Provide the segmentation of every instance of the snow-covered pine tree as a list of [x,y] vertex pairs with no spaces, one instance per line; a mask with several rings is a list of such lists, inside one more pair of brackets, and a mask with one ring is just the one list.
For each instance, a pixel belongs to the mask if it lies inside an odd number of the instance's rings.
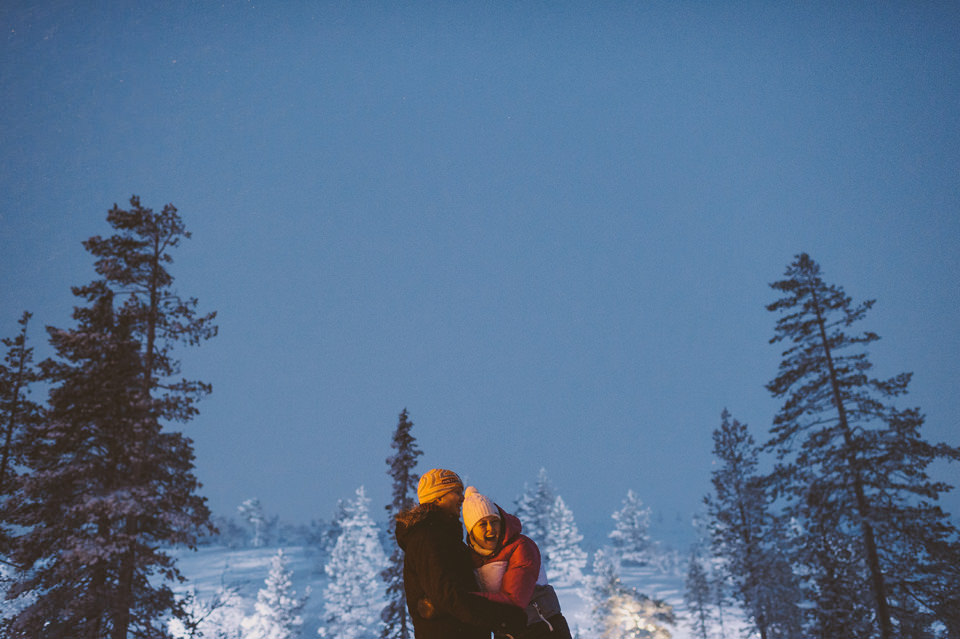
[[583,538],[575,522],[573,513],[559,494],[555,499],[554,504],[547,522],[548,526],[547,533],[549,544],[545,553],[549,558],[547,569],[548,577],[551,583],[562,586],[572,585],[581,582],[583,577],[583,570],[587,562],[587,555],[579,545]]
[[613,548],[622,564],[639,566],[646,565],[650,562],[650,550],[651,544],[649,532],[650,508],[643,508],[642,502],[632,490],[628,490],[621,509],[612,514],[615,524],[614,530],[609,534]]
[[[784,399],[765,448],[775,452],[780,463],[770,477],[771,490],[781,502],[786,515],[797,520],[802,536],[828,530],[833,546],[848,548],[854,554],[848,581],[839,589],[853,594],[868,583],[872,631],[884,639],[900,635],[903,628],[933,628],[933,623],[956,624],[960,613],[960,535],[937,500],[951,486],[930,479],[926,469],[936,460],[960,461],[960,447],[926,442],[921,431],[925,419],[917,408],[900,409],[894,405],[894,399],[907,393],[911,375],[905,372],[887,380],[870,377],[871,364],[866,347],[880,338],[874,333],[850,334],[848,329],[864,318],[874,303],[872,299],[856,306],[841,288],[824,282],[818,264],[802,253],[787,268],[784,278],[770,285],[783,296],[766,307],[779,315],[772,343],[787,342],[776,378],[766,386],[774,397]],[[817,596],[829,586],[812,551],[821,545],[809,538],[794,546],[793,562],[809,573],[811,610],[848,609]]]
[[324,557],[329,557],[336,545],[343,532],[343,522],[350,517],[350,507],[349,500],[338,498],[331,519],[326,523],[323,537],[322,548]]
[[537,544],[544,556],[544,561],[548,560],[546,550],[549,541],[548,532],[550,515],[554,506],[555,498],[555,491],[549,480],[545,468],[540,468],[538,475],[538,479],[532,488],[524,482],[524,491],[517,497],[514,513],[522,522],[523,533],[532,539]]
[[[142,489],[137,483],[129,486],[130,461],[144,466],[144,454],[127,461],[123,448],[149,452],[145,444],[159,434],[159,428],[142,407],[147,406],[138,377],[137,344],[130,338],[128,326],[115,320],[112,293],[107,292],[90,307],[75,311],[81,327],[70,332],[72,365],[58,365],[56,386],[51,392],[47,419],[27,431],[25,459],[28,471],[20,477],[20,491],[10,498],[10,520],[25,531],[14,539],[13,556],[18,564],[32,568],[16,574],[8,596],[34,591],[37,595],[33,603],[19,611],[5,629],[10,637],[119,637],[119,627],[129,628],[133,594],[131,581],[119,575],[140,554],[137,547],[142,538],[132,530],[125,515],[134,492]],[[175,600],[168,588],[156,598],[172,608]],[[152,469],[148,467],[136,470],[141,477]],[[155,608],[149,628],[161,613]],[[118,607],[120,599],[130,602]]]
[[289,568],[289,561],[281,549],[271,558],[271,566],[263,588],[258,591],[254,614],[243,619],[242,624],[244,639],[294,639],[298,637],[303,623],[301,612],[309,595],[309,587],[302,598],[298,597],[292,586],[292,572]]
[[589,603],[594,635],[603,639],[670,639],[671,635],[666,626],[675,624],[676,620],[672,606],[662,601],[653,599],[622,583],[615,561],[602,549],[594,553],[593,574],[585,579],[584,595]]
[[709,630],[711,626],[713,595],[708,574],[701,557],[701,550],[696,544],[691,550],[685,582],[684,600],[690,616],[691,625],[695,635],[701,639],[709,639]]
[[252,547],[257,548],[265,546],[265,537],[267,522],[261,503],[258,498],[250,498],[243,501],[237,508],[238,513],[242,520],[249,525],[252,531],[252,535],[249,542]]
[[708,605],[713,608],[713,617],[715,621],[716,635],[721,639],[726,638],[726,616],[733,601],[731,590],[731,578],[723,568],[724,560],[714,555],[712,549],[711,521],[708,513],[694,515],[692,521],[693,528],[696,532],[696,540],[692,548],[692,552],[696,552],[707,579],[708,595]]
[[[727,576],[716,568],[716,559],[714,558],[709,570],[711,601],[716,610],[716,617],[719,634],[720,639],[726,639],[726,618],[728,607],[732,601],[730,593],[730,587],[727,581]],[[797,623],[799,626],[799,619]]]
[[789,543],[777,520],[770,514],[762,477],[758,473],[758,449],[747,425],[736,420],[724,409],[719,427],[713,431],[714,454],[720,463],[710,476],[714,491],[704,499],[708,509],[711,542],[714,555],[722,560],[721,566],[732,586],[733,595],[762,639],[773,637],[798,637],[799,631],[797,620],[801,618],[799,586],[783,553]]
[[609,612],[608,602],[615,592],[620,579],[616,563],[609,557],[609,551],[601,548],[594,553],[592,568],[592,574],[585,578],[580,593],[582,598],[588,603],[590,610],[590,616],[593,622],[594,630],[601,631],[602,627]]
[[388,472],[393,481],[392,490],[392,501],[386,508],[388,515],[387,538],[392,550],[387,566],[381,575],[386,585],[385,593],[387,602],[381,613],[383,624],[381,639],[408,639],[412,633],[406,602],[403,579],[403,553],[397,544],[394,535],[396,515],[411,508],[414,504],[414,498],[419,477],[414,471],[418,457],[423,453],[417,448],[416,440],[411,434],[412,425],[405,407],[399,415],[397,426],[392,439],[391,446],[396,452],[387,458]]
[[17,526],[18,534],[11,544],[13,561],[25,569],[17,574],[8,596],[34,591],[37,597],[4,626],[6,637],[91,637],[115,639],[163,634],[164,618],[177,604],[168,583],[181,577],[167,549],[173,546],[194,547],[199,533],[209,527],[209,513],[193,472],[193,444],[180,433],[164,429],[164,424],[187,421],[197,413],[195,402],[211,390],[206,383],[179,379],[179,363],[171,356],[176,343],[196,344],[215,335],[214,314],[197,316],[195,299],[182,299],[171,287],[173,278],[167,269],[173,251],[189,235],[172,204],[155,214],[132,197],[130,211],[114,206],[106,218],[116,233],[109,238],[92,237],[83,244],[94,257],[99,279],[73,290],[87,305],[74,308],[75,329],[47,328],[57,359],[40,364],[46,381],[52,386],[45,419],[24,431],[24,473],[8,503],[7,520]]
[[221,585],[209,599],[200,599],[195,588],[190,589],[182,602],[182,613],[168,622],[168,631],[174,639],[245,639],[242,634],[243,610],[244,603],[237,588]]
[[[841,528],[841,510],[853,507],[848,503],[835,503],[823,497],[823,492],[831,492],[822,488],[814,477],[810,475],[809,498],[802,508],[803,517],[796,519],[787,547],[793,557],[803,557],[803,561],[796,564],[801,577],[802,592],[805,600],[820,602],[812,609],[808,604],[799,608],[807,613],[802,618],[804,625],[804,637],[833,637],[876,638],[874,611],[869,583],[857,579],[863,574],[863,562],[855,544],[847,532]],[[760,583],[760,593],[769,599],[768,582],[766,578]]]
[[378,538],[376,526],[369,513],[369,501],[362,486],[356,491],[356,497],[347,506],[348,515],[342,522],[342,532],[325,567],[329,581],[324,593],[325,601],[325,626],[319,629],[320,636],[335,639],[373,639],[380,636],[382,622],[380,614],[384,606],[384,591],[380,573],[386,567],[387,559]]

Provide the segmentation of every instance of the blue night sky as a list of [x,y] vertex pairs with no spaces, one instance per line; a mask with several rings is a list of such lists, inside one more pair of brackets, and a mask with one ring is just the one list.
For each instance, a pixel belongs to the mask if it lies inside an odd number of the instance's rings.
[[[363,484],[378,510],[390,499],[385,460],[399,411],[408,408],[422,455],[419,470],[448,466],[505,505],[544,468],[582,527],[606,527],[629,487],[664,516],[693,514],[710,483],[712,432],[725,406],[762,439],[778,406],[763,387],[776,374],[781,346],[768,344],[776,318],[763,307],[777,297],[768,286],[802,250],[856,300],[879,300],[862,326],[884,337],[871,351],[877,376],[915,372],[907,404],[924,409],[929,439],[960,445],[960,5],[954,2],[609,3],[527,2],[190,2],[138,3],[6,2],[0,7],[0,270],[0,335],[13,336],[22,310],[35,313],[31,337],[40,357],[48,353],[43,325],[72,326],[70,287],[94,278],[82,239],[109,231],[104,214],[136,193],[155,210],[175,203],[194,236],[175,256],[176,288],[219,314],[220,336],[197,349],[180,351],[186,375],[213,383],[214,391],[185,430],[195,441],[198,473],[214,511],[230,515],[242,499],[259,496],[269,514],[296,521],[331,516],[335,503]],[[942,465],[937,476],[960,485],[960,467]],[[957,516],[960,498],[955,491],[946,504]]]

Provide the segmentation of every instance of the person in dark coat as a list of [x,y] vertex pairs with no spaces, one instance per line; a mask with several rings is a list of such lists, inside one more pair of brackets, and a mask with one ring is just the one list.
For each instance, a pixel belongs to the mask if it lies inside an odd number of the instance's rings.
[[517,606],[490,601],[476,594],[479,590],[469,549],[464,543],[459,515],[463,497],[463,484],[455,472],[442,469],[432,469],[421,478],[418,487],[419,505],[398,515],[396,519],[396,536],[398,544],[404,552],[404,583],[407,605],[413,622],[415,639],[489,639],[491,631],[509,636],[526,626],[526,613]]

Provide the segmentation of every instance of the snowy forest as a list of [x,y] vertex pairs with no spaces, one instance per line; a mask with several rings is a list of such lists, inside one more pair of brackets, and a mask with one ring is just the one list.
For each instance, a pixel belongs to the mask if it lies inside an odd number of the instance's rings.
[[[23,311],[18,334],[5,337],[0,376],[0,416],[3,430],[0,469],[0,543],[2,636],[14,638],[157,638],[286,639],[304,637],[408,639],[413,636],[403,595],[401,552],[393,537],[393,516],[414,506],[421,451],[407,409],[385,419],[386,472],[366,485],[390,482],[392,503],[373,506],[363,486],[343,497],[331,518],[304,525],[283,524],[253,495],[230,514],[213,515],[196,479],[192,441],[179,430],[197,414],[199,402],[212,388],[180,368],[179,351],[217,336],[216,314],[174,288],[174,253],[191,235],[173,204],[154,212],[133,196],[125,209],[115,205],[106,216],[113,235],[85,239],[97,278],[74,286],[73,326],[45,328],[53,357],[35,362],[30,312]],[[960,639],[960,534],[937,499],[953,487],[931,478],[931,463],[960,461],[960,447],[925,440],[922,409],[903,405],[912,375],[874,378],[868,348],[880,336],[858,328],[875,301],[855,301],[841,286],[827,282],[814,258],[800,252],[771,286],[772,343],[783,349],[779,369],[766,388],[781,406],[769,427],[753,429],[719,405],[713,438],[714,468],[690,547],[674,549],[651,535],[651,511],[632,487],[611,487],[625,495],[604,540],[585,540],[571,511],[543,468],[536,478],[516,478],[521,491],[504,509],[520,517],[525,533],[538,544],[575,636],[606,638],[730,638]]]

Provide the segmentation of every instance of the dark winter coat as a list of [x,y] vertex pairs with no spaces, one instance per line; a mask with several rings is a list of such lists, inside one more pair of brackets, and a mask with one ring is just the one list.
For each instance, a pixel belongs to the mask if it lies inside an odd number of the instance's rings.
[[475,594],[479,589],[474,573],[470,551],[464,543],[459,519],[430,503],[416,507],[397,516],[396,525],[396,536],[399,547],[404,551],[404,584],[407,603],[417,639],[488,639],[491,631],[506,633],[524,628],[526,624],[526,614],[519,607],[490,601]]

